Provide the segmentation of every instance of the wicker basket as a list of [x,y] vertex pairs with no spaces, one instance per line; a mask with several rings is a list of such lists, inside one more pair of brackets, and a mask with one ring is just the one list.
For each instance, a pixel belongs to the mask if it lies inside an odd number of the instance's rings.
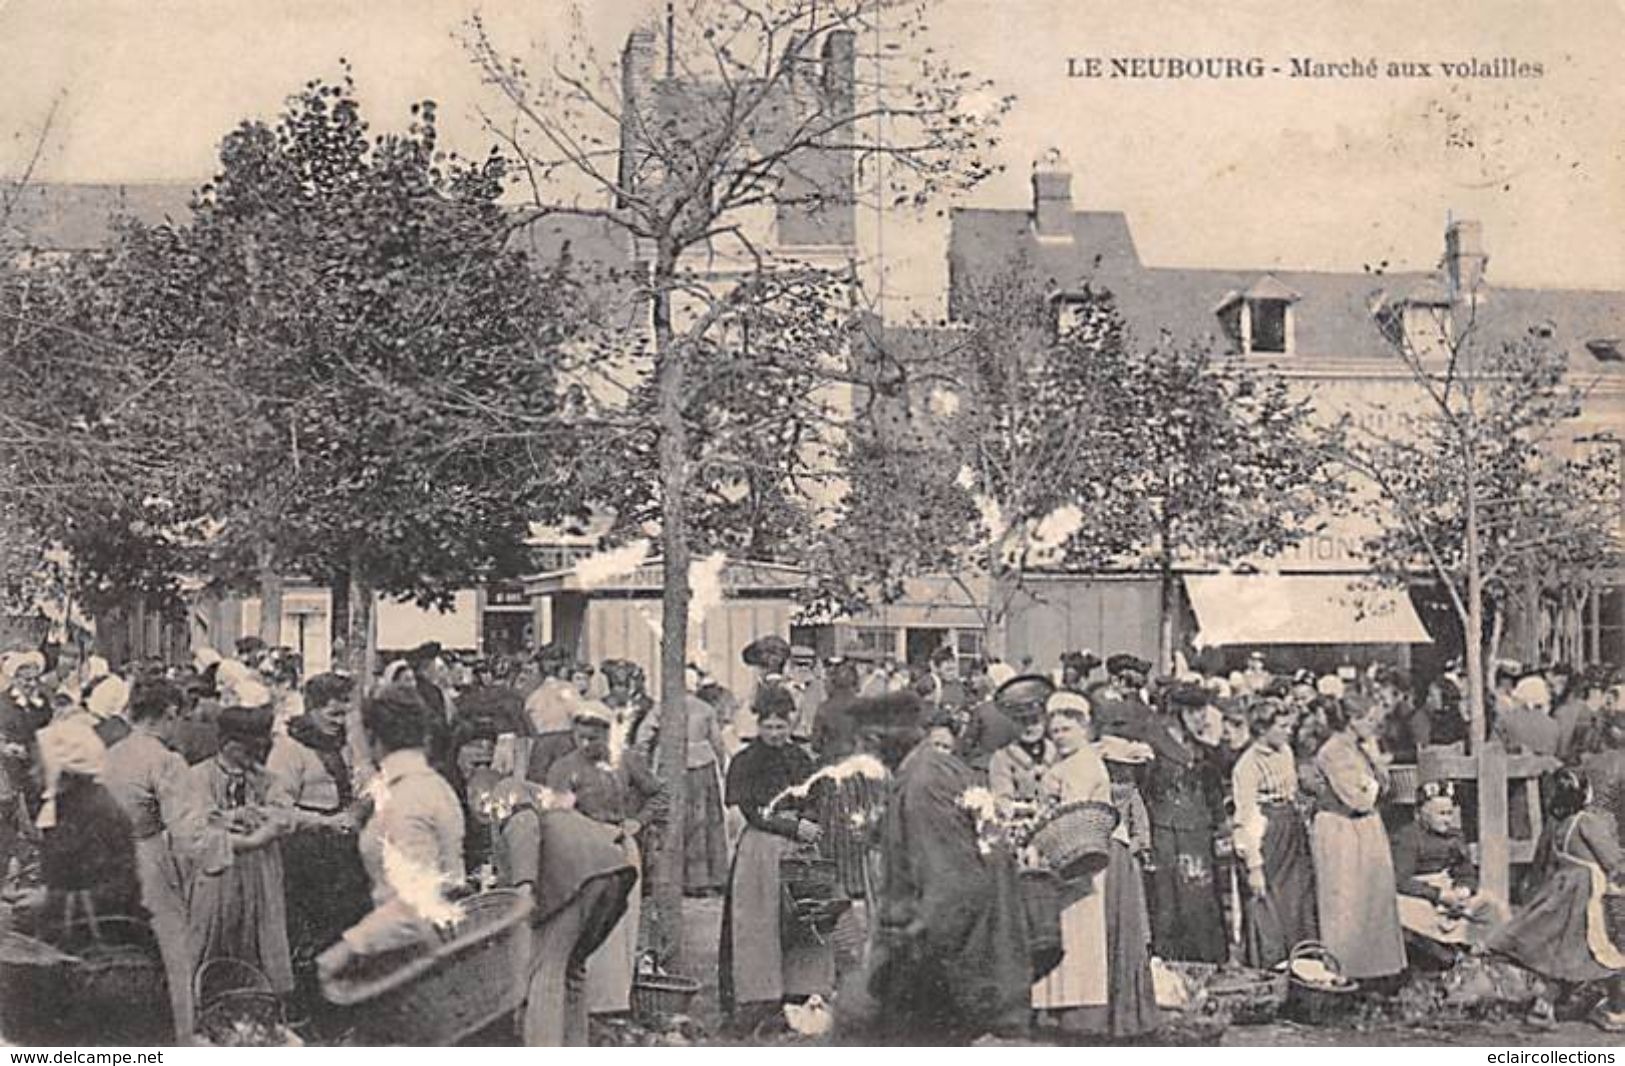
[[1416,805],[1421,781],[1420,768],[1414,764],[1395,764],[1390,766],[1390,797],[1393,803],[1404,805]]
[[149,927],[145,922],[125,917],[93,917],[68,923],[66,932],[71,935],[81,928],[88,932],[90,941],[74,949],[77,960],[69,969],[69,980],[75,1002],[88,1011],[113,1010],[147,1014],[167,1011],[166,973]]
[[808,848],[783,854],[779,863],[781,891],[781,934],[788,942],[797,944],[824,943],[841,917],[851,906],[841,887],[838,865],[834,860],[823,858]]
[[1231,965],[1221,966],[1210,963],[1168,961],[1163,964],[1185,979],[1209,1013],[1222,1013],[1234,1024],[1261,1024],[1274,1020],[1286,1003],[1289,993],[1289,978],[1286,973]]
[[20,932],[0,929],[0,1032],[10,1041],[27,1045],[62,1043],[69,1030],[62,1013],[71,1000],[69,971],[74,962],[74,957],[58,950],[49,944]]
[[1087,801],[1060,806],[1042,820],[1029,840],[1044,864],[1066,881],[1091,876],[1105,869],[1108,864],[1109,841],[1120,815],[1112,804]]
[[1027,940],[1033,981],[1037,981],[1053,971],[1062,959],[1061,910],[1059,877],[1051,871],[1043,869],[1023,869],[1020,873],[1020,892],[1027,923]]
[[810,849],[800,849],[781,855],[779,862],[780,883],[796,900],[811,899],[829,899],[840,895],[840,882],[838,866],[835,860],[825,858]]
[[[1289,980],[1288,1011],[1294,1019],[1309,1024],[1324,1024],[1346,1016],[1353,1008],[1358,998],[1358,986],[1342,976],[1341,965],[1332,953],[1318,941],[1304,941],[1294,947],[1285,965]],[[1298,977],[1293,971],[1293,963],[1306,960],[1318,961],[1337,976],[1339,983],[1331,986],[1308,982]]]
[[634,1016],[645,1024],[651,1025],[671,1016],[688,1014],[691,1002],[700,989],[700,981],[675,974],[639,974],[634,980],[631,997]]
[[192,983],[193,1000],[197,1007],[196,1029],[204,1039],[216,1046],[237,1046],[241,1042],[235,1032],[239,1026],[247,1026],[270,1034],[285,1027],[283,1003],[266,975],[253,965],[238,959],[218,957],[204,961],[194,973]]
[[526,998],[531,957],[530,915],[534,906],[528,893],[499,888],[462,901],[464,916],[451,938],[429,952],[415,955],[382,975],[365,974],[349,980],[342,976],[323,982],[323,993],[330,1002],[354,1010],[357,1035],[364,1040],[393,1045],[444,1046],[457,1042],[518,1009]]

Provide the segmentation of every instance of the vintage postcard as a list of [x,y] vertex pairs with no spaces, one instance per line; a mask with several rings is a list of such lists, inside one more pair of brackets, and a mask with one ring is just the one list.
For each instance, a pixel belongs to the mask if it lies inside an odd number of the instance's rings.
[[0,1037],[35,1048],[418,1046],[1598,1046],[1625,1034],[1625,99],[1622,2],[1149,0],[0,0],[0,953]]

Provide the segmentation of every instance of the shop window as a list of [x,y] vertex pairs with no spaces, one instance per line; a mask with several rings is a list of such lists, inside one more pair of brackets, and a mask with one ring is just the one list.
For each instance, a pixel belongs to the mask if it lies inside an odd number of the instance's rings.
[[961,661],[984,658],[986,649],[985,634],[982,630],[970,629],[960,629],[955,632],[955,647],[956,655]]
[[848,639],[847,653],[860,652],[877,657],[896,657],[899,631],[896,627],[862,626],[853,628]]

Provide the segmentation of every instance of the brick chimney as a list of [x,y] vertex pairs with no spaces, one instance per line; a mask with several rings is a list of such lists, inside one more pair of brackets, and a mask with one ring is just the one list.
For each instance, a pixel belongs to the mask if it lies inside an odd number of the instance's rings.
[[1034,230],[1040,238],[1071,239],[1072,233],[1071,166],[1058,148],[1051,148],[1034,161],[1032,172]]
[[1488,257],[1483,248],[1482,224],[1475,220],[1457,220],[1448,224],[1445,236],[1445,265],[1452,293],[1458,298],[1471,298],[1481,288]]
[[632,191],[645,167],[644,148],[638,141],[639,122],[633,116],[648,116],[654,103],[652,90],[655,78],[658,36],[653,27],[634,29],[628,36],[621,58],[621,101],[620,146],[617,180],[623,193]]

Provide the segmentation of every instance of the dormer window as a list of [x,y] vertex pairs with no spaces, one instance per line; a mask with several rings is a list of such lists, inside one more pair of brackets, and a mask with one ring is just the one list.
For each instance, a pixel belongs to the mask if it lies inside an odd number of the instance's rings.
[[1397,349],[1424,361],[1444,361],[1450,357],[1454,339],[1454,326],[1451,299],[1443,281],[1439,278],[1427,277],[1414,284],[1404,293],[1396,297],[1383,293],[1377,294],[1372,311],[1385,338]]
[[1301,297],[1272,276],[1266,276],[1244,292],[1229,291],[1215,309],[1224,332],[1242,354],[1291,354],[1294,350],[1294,305]]
[[1287,300],[1260,299],[1247,301],[1250,318],[1251,343],[1248,352],[1285,354],[1288,350],[1287,318],[1290,312],[1290,304]]

